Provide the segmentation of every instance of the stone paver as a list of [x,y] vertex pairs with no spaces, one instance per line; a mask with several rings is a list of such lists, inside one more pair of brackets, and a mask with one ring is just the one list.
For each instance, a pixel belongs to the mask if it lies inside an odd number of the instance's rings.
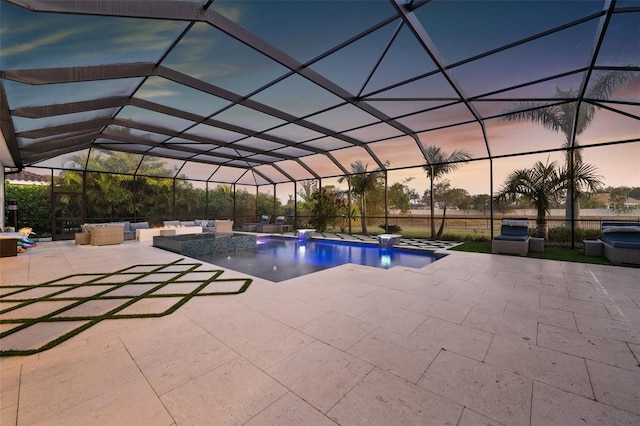
[[483,415],[509,425],[528,425],[530,416],[531,390],[531,379],[480,362],[448,351],[442,351],[417,384],[434,392],[473,410]]
[[360,320],[333,311],[327,313],[322,316],[303,325],[300,330],[336,348],[343,350],[347,349],[362,339],[376,329],[376,326]]
[[335,426],[335,423],[302,399],[294,394],[289,392],[265,409],[259,413],[248,422],[243,425],[248,426],[265,426],[269,425],[288,426],[306,425],[323,426]]
[[161,400],[178,424],[227,425],[241,424],[247,421],[287,393],[286,388],[244,359],[237,358],[160,396]]
[[499,336],[495,336],[484,361],[490,365],[510,371],[516,374],[534,379],[589,398],[594,398],[586,366],[583,358],[548,349],[515,339]]
[[435,346],[439,347],[448,351],[452,351],[479,360],[483,360],[493,337],[493,335],[484,331],[452,323],[431,317],[418,327],[410,337],[418,346],[429,348]]
[[438,425],[455,424],[460,416],[462,410],[462,406],[425,389],[391,375],[375,370],[366,377],[344,398],[327,414],[339,424],[370,426],[371,425]]
[[332,407],[373,369],[372,365],[318,341],[308,346],[267,370],[267,373],[322,412],[326,413]]
[[595,393],[596,400],[627,411],[640,415],[640,369],[636,372],[626,370],[593,361],[587,360],[587,365]]
[[602,403],[534,381],[534,388],[532,405],[531,426],[543,426],[554,425],[573,426],[596,425],[619,426],[633,426],[639,424],[640,416],[624,411]]
[[538,336],[537,345],[585,358],[633,370],[638,368],[637,362],[628,346],[623,341],[591,334],[587,334],[552,326],[544,324],[540,324],[538,330]]
[[347,352],[363,360],[403,378],[415,384],[429,365],[437,355],[440,349],[437,345],[430,347],[421,346],[411,339],[396,335],[383,329],[378,329],[349,348]]

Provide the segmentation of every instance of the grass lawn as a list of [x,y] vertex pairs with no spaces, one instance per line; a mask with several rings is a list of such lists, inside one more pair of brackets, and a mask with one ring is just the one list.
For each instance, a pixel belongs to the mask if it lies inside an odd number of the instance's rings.
[[[529,252],[526,257],[553,260],[557,260],[595,264],[612,264],[606,258],[595,256],[588,256],[583,253],[582,250],[573,250],[565,248],[552,247],[545,247],[544,252]],[[461,251],[491,254],[491,242],[466,242],[461,245],[448,250]],[[625,266],[633,267],[636,265],[622,265]]]

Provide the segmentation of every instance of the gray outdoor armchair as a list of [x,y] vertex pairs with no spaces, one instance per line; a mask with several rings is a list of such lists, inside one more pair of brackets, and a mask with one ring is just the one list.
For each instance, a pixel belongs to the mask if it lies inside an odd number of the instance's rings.
[[492,253],[516,254],[522,256],[526,256],[529,250],[528,219],[525,218],[519,219],[503,219],[501,226],[501,234],[492,240]]

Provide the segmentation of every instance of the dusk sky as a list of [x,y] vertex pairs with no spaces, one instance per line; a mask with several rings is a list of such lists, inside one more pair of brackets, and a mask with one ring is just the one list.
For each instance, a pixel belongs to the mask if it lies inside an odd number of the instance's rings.
[[[203,117],[201,122],[132,105],[37,118],[12,117],[21,150],[70,134],[35,137],[22,132],[110,117],[183,134],[175,136],[132,128],[130,135],[148,141],[126,149],[150,155],[177,156],[166,161],[190,178],[216,181],[261,184],[289,180],[279,170],[260,162],[277,162],[278,168],[298,180],[314,177],[302,165],[285,157],[298,158],[321,177],[342,175],[340,168],[318,150],[327,150],[347,170],[358,159],[374,170],[378,164],[364,149],[364,143],[381,162],[390,161],[390,168],[418,167],[389,173],[390,183],[414,176],[409,186],[422,193],[428,184],[420,165],[426,164],[414,137],[404,133],[408,128],[423,146],[436,145],[448,152],[465,148],[475,159],[556,149],[565,143],[565,136],[532,123],[506,121],[498,116],[535,97],[557,104],[557,89],[575,96],[588,76],[586,95],[597,77],[625,66],[625,84],[600,103],[609,109],[598,109],[590,126],[577,138],[580,146],[604,145],[584,150],[584,159],[596,166],[607,186],[640,186],[640,78],[638,74],[640,12],[621,13],[623,8],[638,2],[618,1],[594,64],[599,68],[589,72],[604,1],[433,1],[416,10],[414,18],[423,28],[437,61],[449,71],[444,75],[411,29],[402,23],[391,1],[235,1],[217,0],[211,9],[263,42],[268,51],[313,74],[292,72],[289,68],[206,22],[196,22],[164,58],[164,53],[189,24],[182,21],[29,12],[8,3],[0,3],[0,67],[2,71],[151,62],[184,76],[160,75],[77,82],[30,85],[4,73],[2,81],[10,109],[129,96]],[[470,162],[447,176],[453,186],[465,188],[472,194],[489,192],[489,160]],[[562,152],[493,159],[494,191],[511,171],[548,159],[562,161]],[[37,160],[32,166],[62,167],[76,151],[67,148],[67,153]],[[102,148],[118,149],[122,143],[103,136],[95,140]],[[245,174],[231,165],[250,165],[261,174]],[[225,129],[204,122],[209,118],[232,126]],[[577,23],[559,31],[548,31],[572,21]],[[182,165],[191,155],[196,162]],[[484,123],[486,142],[478,119]],[[186,76],[197,83],[185,84]],[[170,151],[177,146],[188,151]],[[380,122],[383,116],[394,122]]]

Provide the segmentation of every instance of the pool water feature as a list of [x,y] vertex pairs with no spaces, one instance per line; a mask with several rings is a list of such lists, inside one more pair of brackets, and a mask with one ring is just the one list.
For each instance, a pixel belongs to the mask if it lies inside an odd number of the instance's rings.
[[432,252],[397,249],[381,249],[376,245],[363,244],[311,239],[306,241],[275,237],[263,237],[258,239],[256,249],[226,254],[213,254],[205,256],[196,256],[195,258],[227,268],[276,282],[282,281],[348,263],[358,264],[387,269],[396,266],[420,268],[438,259]]

